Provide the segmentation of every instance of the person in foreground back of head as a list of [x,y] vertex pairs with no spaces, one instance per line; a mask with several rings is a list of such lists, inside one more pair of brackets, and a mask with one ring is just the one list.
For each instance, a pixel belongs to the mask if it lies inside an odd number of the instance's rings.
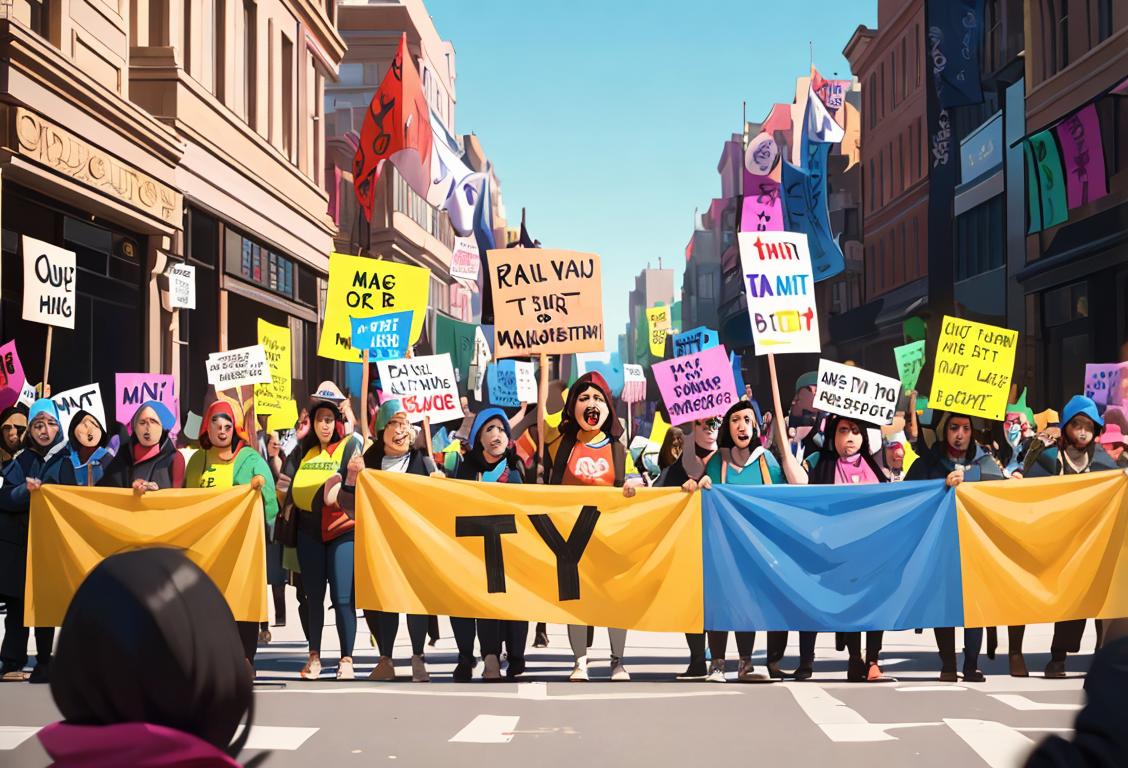
[[[64,720],[39,730],[38,737],[57,768],[160,767],[235,768],[235,758],[249,734],[252,717],[252,676],[227,602],[209,577],[178,550],[152,547],[109,556],[93,569],[76,591],[63,622],[51,680],[52,697]],[[237,741],[231,741],[244,718],[247,726]]]

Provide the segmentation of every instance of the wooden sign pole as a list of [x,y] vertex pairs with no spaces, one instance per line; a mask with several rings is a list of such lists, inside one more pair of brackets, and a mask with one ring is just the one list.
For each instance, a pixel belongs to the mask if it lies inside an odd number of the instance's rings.
[[42,397],[50,397],[49,380],[49,373],[52,349],[53,333],[53,326],[48,325],[47,329],[43,375],[42,388],[43,388]]
[[359,394],[361,417],[362,421],[361,426],[361,433],[363,443],[367,444],[369,437],[369,418],[367,402],[370,379],[369,360],[369,351],[366,349],[362,351],[362,366],[361,389]]
[[547,457],[547,442],[545,434],[547,411],[547,393],[549,378],[549,359],[547,353],[541,352],[538,357],[540,366],[537,411],[537,434],[538,452],[542,459],[542,465]]

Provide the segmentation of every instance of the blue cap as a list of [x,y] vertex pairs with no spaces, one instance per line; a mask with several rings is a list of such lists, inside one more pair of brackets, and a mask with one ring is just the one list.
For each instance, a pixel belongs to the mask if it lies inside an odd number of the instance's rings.
[[35,401],[31,406],[28,412],[28,423],[29,425],[40,415],[46,414],[56,421],[56,423],[60,423],[60,417],[57,405],[51,400],[47,398],[42,398]]
[[376,417],[376,432],[382,432],[388,424],[397,414],[406,412],[400,399],[391,399],[384,402],[380,407]]
[[469,433],[469,444],[471,450],[477,446],[477,437],[479,432],[489,420],[495,418],[500,419],[507,436],[512,437],[511,429],[507,415],[502,409],[495,407],[489,407],[476,414]]
[[1060,423],[1063,428],[1074,418],[1079,415],[1084,415],[1091,419],[1098,428],[1098,433],[1104,426],[1104,421],[1098,412],[1096,404],[1091,398],[1081,395],[1075,395],[1069,401],[1061,412]]
[[166,405],[158,401],[150,401],[143,402],[131,419],[131,423],[136,420],[137,415],[146,408],[151,408],[156,414],[161,423],[162,427],[165,431],[170,431],[176,426],[176,418]]

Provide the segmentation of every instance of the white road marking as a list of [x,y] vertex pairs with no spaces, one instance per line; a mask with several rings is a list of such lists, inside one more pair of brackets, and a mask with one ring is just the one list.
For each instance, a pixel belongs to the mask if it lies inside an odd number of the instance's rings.
[[514,735],[514,731],[519,720],[518,716],[478,715],[449,740],[450,742],[473,743],[510,743]]
[[[324,688],[293,688],[270,690],[257,690],[255,695],[342,695],[375,693],[388,695],[466,698],[481,698],[538,701],[590,701],[689,698],[734,695],[742,695],[742,689],[772,687],[777,686],[743,686],[735,683],[730,686],[717,686],[723,690],[687,690],[653,693],[642,691],[624,691],[616,693],[582,693],[548,696],[546,683],[519,683],[516,690],[511,692],[487,690],[481,691],[439,691],[427,686],[408,687],[395,685],[365,686],[347,685]],[[579,685],[561,683],[566,689],[591,690]],[[592,688],[607,689],[603,684],[595,683]]]
[[[315,727],[293,727],[252,725],[251,730],[244,748],[254,750],[278,750],[293,751],[301,748],[308,739],[316,733],[319,729]],[[242,731],[242,725],[236,733],[236,739]]]
[[1016,730],[1001,723],[974,719],[947,719],[943,721],[991,768],[1019,768],[1024,765],[1035,742]]
[[969,688],[957,685],[917,685],[913,686],[905,686],[894,688],[899,692],[940,692],[965,691]]
[[809,683],[793,686],[786,686],[800,707],[812,722],[818,726],[828,738],[835,742],[866,742],[898,740],[886,732],[892,729],[943,725],[939,722],[895,723],[870,723],[860,714],[839,700],[831,696],[820,686]]
[[28,739],[36,734],[41,728],[37,726],[33,727],[21,726],[0,726],[0,750],[13,750],[17,748]]
[[990,694],[991,697],[1019,711],[1079,711],[1084,707],[1080,704],[1062,703],[1046,703],[1034,701],[1025,696],[1017,694]]

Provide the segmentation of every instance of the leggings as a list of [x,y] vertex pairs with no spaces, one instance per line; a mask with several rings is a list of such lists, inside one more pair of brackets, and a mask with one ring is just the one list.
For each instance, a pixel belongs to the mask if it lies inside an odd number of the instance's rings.
[[[286,622],[285,583],[279,583],[270,585],[274,605],[275,617],[275,624],[279,626],[284,626]],[[259,626],[260,631],[269,629],[269,621],[262,621]]]
[[[574,657],[578,659],[587,655],[587,643],[589,627],[581,625],[568,625],[568,632],[569,640]],[[624,654],[627,629],[607,628],[612,656],[621,659]]]
[[[777,663],[783,659],[786,651],[788,632],[784,631],[772,631],[768,633],[767,663]],[[800,655],[800,664],[809,665],[813,663],[817,636],[816,632],[800,631],[799,635]]]
[[[711,657],[714,661],[723,660],[726,654],[729,632],[725,631],[708,631],[708,643]],[[735,632],[738,652],[740,658],[746,658],[752,655],[756,637],[755,632]]]
[[[27,663],[28,642],[31,630],[23,624],[25,599],[21,596],[7,596],[2,599],[6,604],[6,613],[4,617],[5,632],[0,649],[0,659],[6,664],[21,670]],[[46,665],[51,662],[55,631],[55,627],[34,627],[34,633],[36,641],[38,663]]]
[[507,623],[499,620],[487,619],[474,619],[451,617],[451,625],[458,649],[459,657],[465,659],[474,659],[474,640],[476,631],[483,659],[487,655],[500,656],[502,640],[503,624]]
[[505,642],[506,649],[509,660],[520,660],[524,658],[529,630],[529,623],[524,621],[515,621],[509,620],[502,622],[502,636]]
[[705,633],[687,633],[685,636],[689,650],[691,663],[695,661],[699,661],[703,663],[705,658],[706,638]]
[[258,623],[254,622],[249,622],[237,621],[236,625],[245,656],[253,667],[257,650],[259,627]]
[[[364,616],[370,631],[376,637],[379,655],[382,657],[392,658],[400,621],[400,614],[374,610],[364,610]],[[408,630],[411,643],[413,656],[423,656],[429,624],[429,615],[407,615]]]
[[[956,664],[955,641],[955,628],[935,628],[934,630],[943,670],[954,672]],[[983,628],[964,628],[964,641],[965,669],[974,669],[978,667],[978,659],[982,645],[984,633]]]
[[306,626],[308,633],[310,652],[320,654],[325,612],[325,590],[328,583],[342,657],[352,657],[356,631],[356,614],[353,589],[354,553],[354,535],[351,531],[328,542],[322,542],[319,535],[302,528],[299,531],[297,552],[302,571],[302,584],[306,599]]
[[[866,654],[865,659],[866,663],[878,661],[883,641],[883,631],[867,631],[866,636]],[[845,644],[851,659],[861,659],[861,632],[848,632],[843,634]]]

